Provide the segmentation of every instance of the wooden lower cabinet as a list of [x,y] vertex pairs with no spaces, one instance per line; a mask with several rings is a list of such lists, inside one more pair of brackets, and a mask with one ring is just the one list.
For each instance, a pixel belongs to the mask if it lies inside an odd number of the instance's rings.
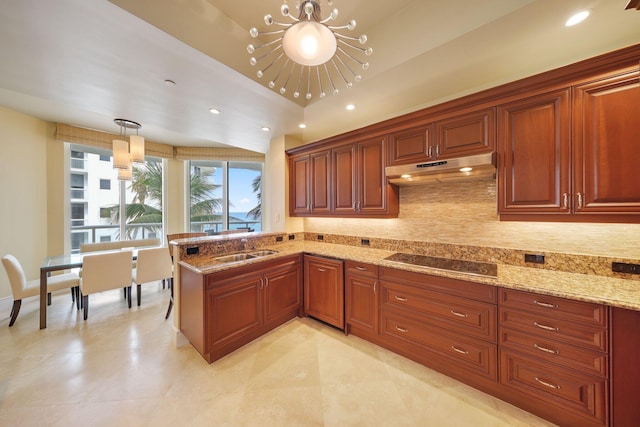
[[306,315],[310,316],[341,329],[344,329],[344,288],[343,261],[336,259],[304,254],[304,311]]
[[246,344],[287,321],[302,314],[302,264],[300,255],[244,266],[206,275],[202,275],[181,267],[181,330],[200,354],[210,363]]
[[378,333],[378,266],[350,261],[345,261],[345,321],[346,332],[360,337],[374,340]]

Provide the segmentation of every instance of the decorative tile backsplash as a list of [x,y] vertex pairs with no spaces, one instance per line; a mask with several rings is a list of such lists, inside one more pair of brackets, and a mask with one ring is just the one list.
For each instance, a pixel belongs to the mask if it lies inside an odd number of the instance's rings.
[[[304,218],[305,239],[313,240],[321,233],[329,243],[335,235],[347,240],[352,244],[360,244],[361,238],[370,239],[370,247],[377,245],[395,250],[403,249],[436,256],[451,256],[462,247],[466,247],[467,254],[460,254],[473,259],[507,263],[514,265],[524,264],[524,253],[547,254],[543,268],[557,268],[566,271],[575,271],[611,269],[610,261],[619,259],[637,263],[640,259],[640,224],[553,223],[533,222],[502,222],[498,220],[495,181],[490,179],[400,188],[400,210],[398,219],[358,219]],[[584,259],[590,260],[594,265],[585,265]],[[532,268],[538,265],[525,264]],[[509,263],[506,258],[513,258]]]

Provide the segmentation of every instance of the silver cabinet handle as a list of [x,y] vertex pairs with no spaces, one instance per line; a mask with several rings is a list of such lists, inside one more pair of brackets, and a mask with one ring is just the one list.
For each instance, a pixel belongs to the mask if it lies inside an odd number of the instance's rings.
[[558,308],[558,305],[556,304],[547,303],[536,300],[534,300],[533,303],[540,306],[547,308]]
[[360,271],[365,271],[367,270],[366,267],[356,266],[355,268]]
[[260,288],[261,290],[264,286],[263,283],[263,279],[261,277],[260,282]]
[[265,284],[264,286],[266,289],[269,285],[269,279],[267,278],[264,279]]
[[404,333],[408,332],[408,329],[397,326],[395,328],[396,330],[401,332]]
[[534,326],[535,326],[541,329],[549,331],[559,331],[559,328],[555,327],[548,326],[541,324],[537,323],[539,322],[534,322]]
[[561,388],[560,385],[555,385],[542,380],[538,377],[534,377],[535,381],[546,387],[551,388],[558,390]]
[[373,286],[373,290],[374,294],[376,293],[377,283],[378,282],[374,281]]
[[396,295],[396,296],[393,297],[398,301],[405,302],[408,300],[406,297],[401,297]]
[[581,193],[577,193],[578,207],[578,209],[582,209],[583,207],[583,194]]
[[468,318],[468,315],[464,313],[461,313],[453,310],[449,310],[451,311],[449,312],[455,316],[464,318]]
[[430,145],[429,144],[427,152],[427,155],[430,159],[432,156],[432,146]]
[[436,159],[438,158],[440,153],[439,152],[439,144],[438,144],[434,147],[436,147],[435,153],[435,157]]
[[318,271],[321,272],[326,272],[326,269],[320,268],[318,268]]
[[538,345],[539,344],[534,343],[534,348],[535,348],[541,351],[552,354],[557,354],[561,353],[557,350],[554,350],[543,347]]
[[464,350],[460,349],[453,345],[451,345],[451,349],[458,353],[463,354],[469,354],[469,351]]
[[564,210],[568,210],[568,195],[567,193],[563,193],[562,198],[562,209]]

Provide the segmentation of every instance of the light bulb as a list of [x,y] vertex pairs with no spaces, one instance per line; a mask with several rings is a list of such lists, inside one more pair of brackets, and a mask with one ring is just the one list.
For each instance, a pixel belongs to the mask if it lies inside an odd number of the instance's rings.
[[307,21],[300,22],[287,29],[283,37],[282,43],[284,51],[292,60],[301,65],[310,66],[315,66],[320,65],[326,62],[334,56],[336,50],[337,44],[336,38],[332,31],[324,25],[314,22]]

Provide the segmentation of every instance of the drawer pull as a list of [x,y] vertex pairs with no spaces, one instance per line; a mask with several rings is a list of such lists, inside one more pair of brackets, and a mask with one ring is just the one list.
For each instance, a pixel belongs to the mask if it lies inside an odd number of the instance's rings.
[[455,316],[464,318],[468,318],[468,315],[464,313],[461,313],[453,310],[449,310],[451,311],[449,312]]
[[561,388],[560,385],[555,385],[542,380],[540,378],[536,377],[535,376],[535,381],[546,387],[556,389],[554,390],[558,390]]
[[321,268],[316,269],[320,272],[326,272],[326,270],[322,268]]
[[546,348],[534,343],[534,347],[539,350],[548,353],[555,354],[559,354],[559,351]]
[[558,305],[556,304],[552,304],[543,302],[536,300],[534,300],[533,303],[540,306],[547,308],[558,308]]
[[360,271],[365,271],[367,270],[366,267],[356,266],[355,268]]
[[469,351],[464,350],[460,349],[453,345],[452,344],[451,349],[458,353],[466,355],[469,354]]
[[535,326],[541,329],[549,331],[559,331],[559,328],[555,327],[547,326],[548,325],[539,324],[538,322],[534,322],[534,326]]
[[408,332],[408,329],[397,326],[395,326],[395,328],[396,330],[404,333]]
[[393,297],[398,301],[405,302],[407,301],[407,298],[405,297],[401,297],[396,295],[396,296]]

